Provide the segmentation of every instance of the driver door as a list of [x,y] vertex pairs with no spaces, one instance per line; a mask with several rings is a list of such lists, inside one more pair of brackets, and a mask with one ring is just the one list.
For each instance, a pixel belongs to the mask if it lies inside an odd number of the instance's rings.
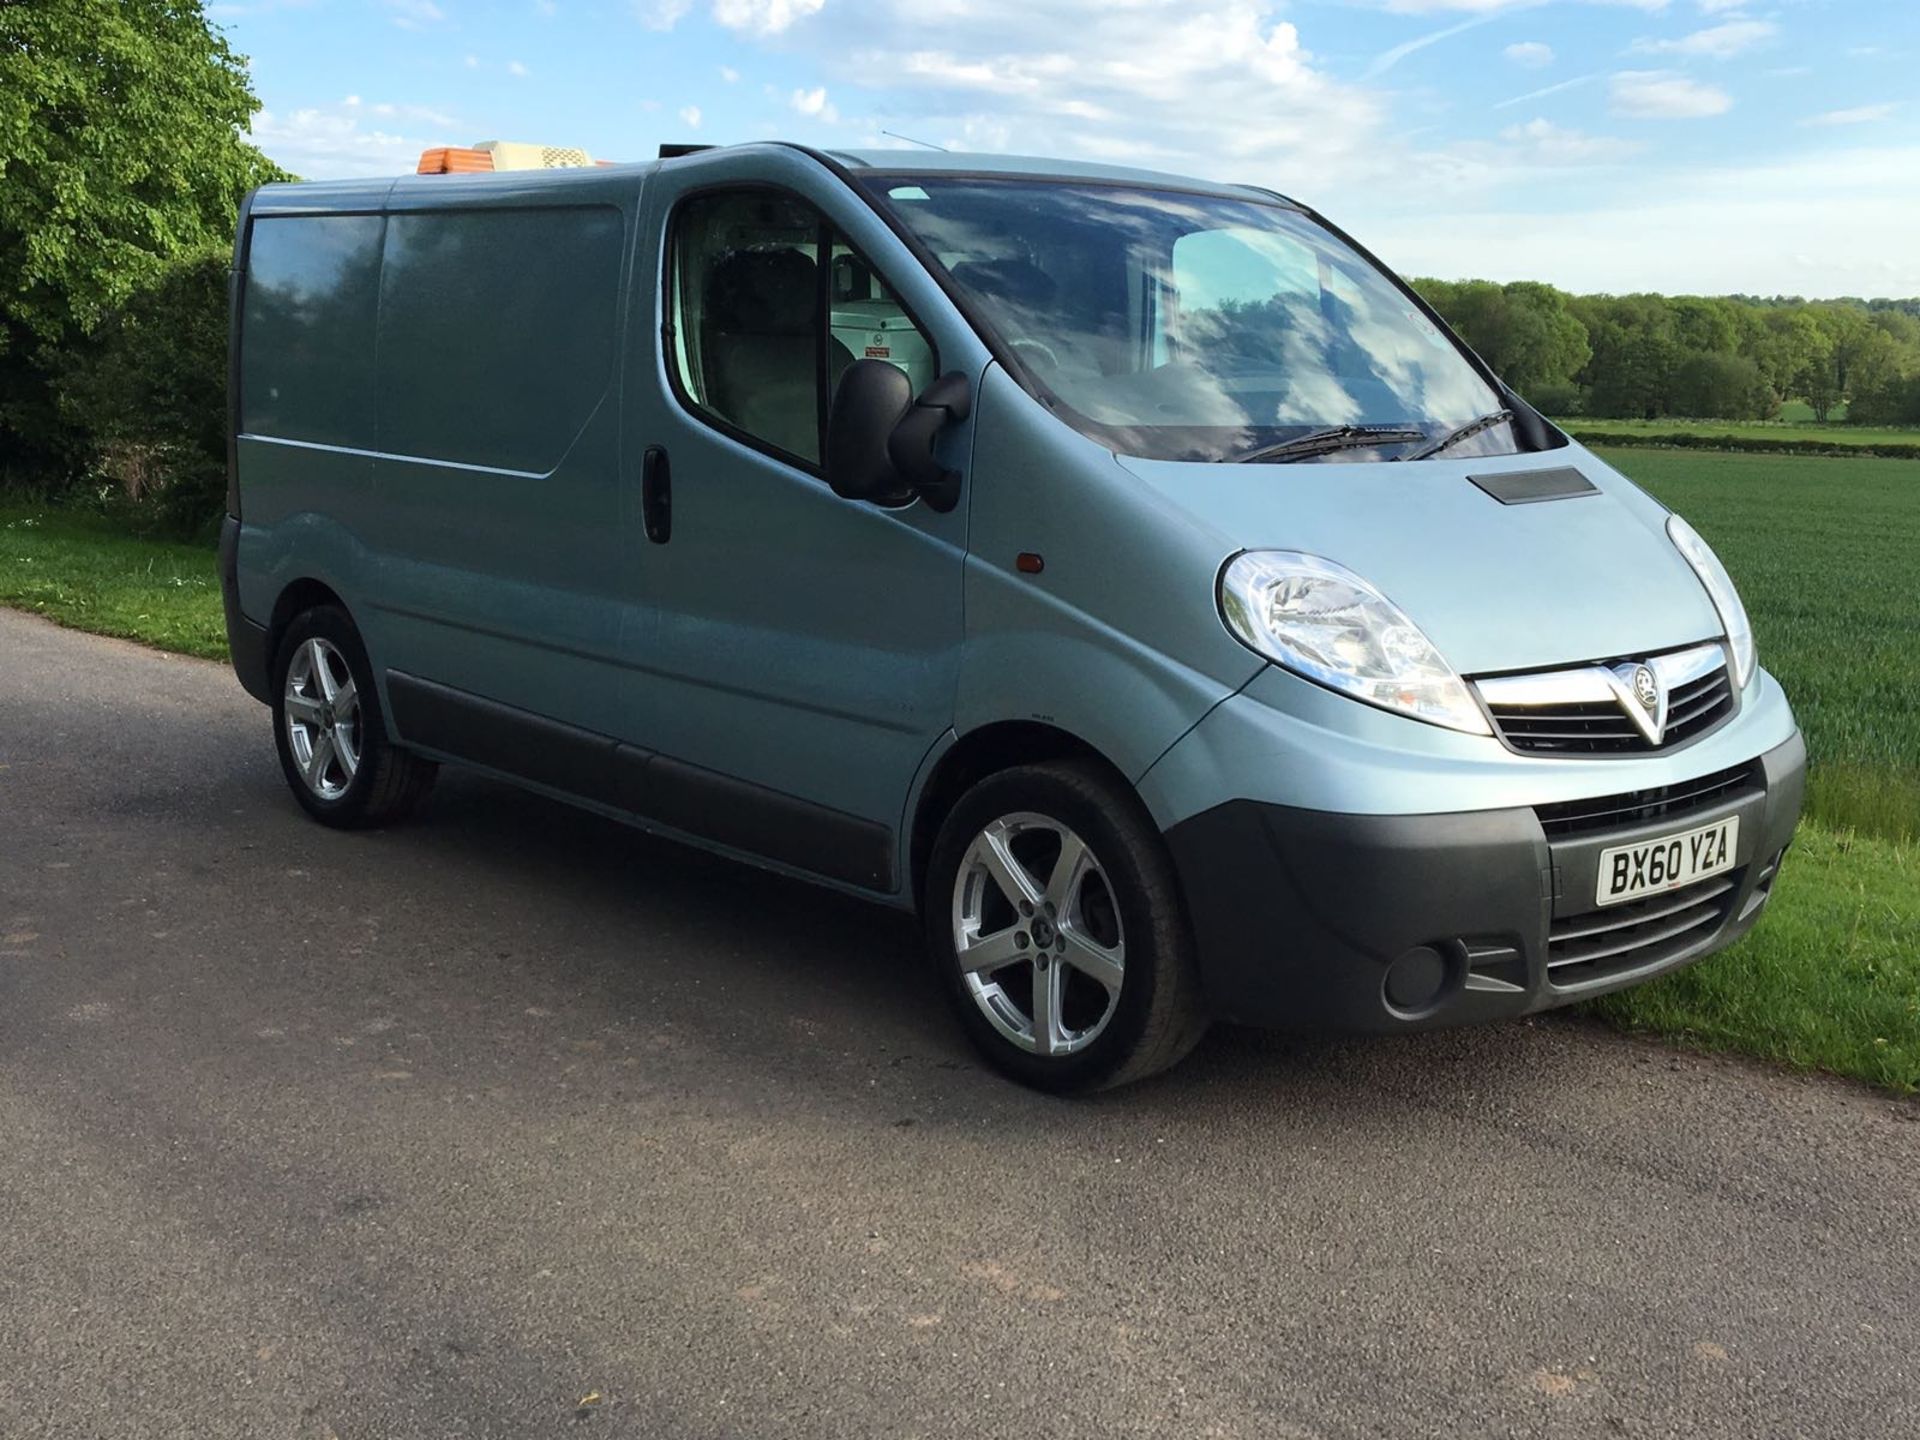
[[[687,157],[651,177],[636,274],[649,277],[659,323],[633,326],[625,420],[639,491],[631,535],[647,621],[629,636],[637,721],[656,756],[647,779],[654,813],[677,827],[871,891],[899,889],[898,830],[916,770],[952,720],[961,646],[966,503],[943,515],[918,502],[895,510],[839,499],[822,480],[821,452],[832,383],[853,358],[882,358],[906,368],[918,389],[937,375],[954,332],[936,333],[885,283],[879,263],[913,262],[859,199],[798,155]],[[941,451],[964,458],[970,434],[944,436]],[[926,305],[933,284],[913,266]],[[648,305],[645,279],[636,281],[636,306]]]

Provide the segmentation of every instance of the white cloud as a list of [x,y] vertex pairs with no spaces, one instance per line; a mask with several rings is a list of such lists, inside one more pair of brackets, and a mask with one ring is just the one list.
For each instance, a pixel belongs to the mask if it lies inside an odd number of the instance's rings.
[[718,68],[720,76],[726,84],[735,84],[741,79],[741,73],[733,67],[724,65]]
[[1580,165],[1620,160],[1643,149],[1641,144],[1614,137],[1598,136],[1554,125],[1542,117],[1528,122],[1508,127],[1500,132],[1500,138],[1514,148],[1522,158],[1550,166]]
[[1586,85],[1601,77],[1597,74],[1589,74],[1560,82],[1497,102],[1491,107],[1496,110],[1512,107]]
[[1747,0],[1697,0],[1698,9],[1709,14],[1715,14],[1742,9],[1747,4]]
[[1888,118],[1899,108],[1898,102],[1885,102],[1843,109],[1839,109],[1808,117],[1800,122],[1802,125],[1827,127],[1865,124]]
[[1718,59],[1730,58],[1770,39],[1777,33],[1778,27],[1767,20],[1734,19],[1678,38],[1668,39],[1641,38],[1629,48],[1636,53],[1667,54]]
[[[1385,8],[1396,13],[1418,14],[1445,11],[1490,13],[1539,6],[1548,0],[1389,0]],[[1628,8],[1657,13],[1667,8],[1670,0],[1589,0],[1593,4]]]
[[698,129],[702,119],[702,111],[698,106],[690,105],[678,110],[678,118],[690,129]]
[[432,0],[385,0],[387,9],[392,12],[392,22],[403,29],[418,30],[446,19],[446,13]]
[[[436,143],[446,143],[446,137],[408,134],[385,125],[364,123],[365,107],[343,103],[337,106],[304,108],[286,112],[263,110],[254,117],[250,137],[269,157],[293,173],[309,179],[396,175],[414,171],[421,151]],[[451,121],[427,111],[437,129],[447,128]]]
[[477,55],[469,53],[464,58],[464,63],[466,68],[473,69],[479,68],[481,63]]
[[[752,102],[741,136],[825,123],[830,111],[854,145],[889,145],[882,128],[949,147],[1102,160],[1272,186],[1324,208],[1404,271],[1551,280],[1581,289],[1920,294],[1920,247],[1889,246],[1886,236],[1920,232],[1920,196],[1886,179],[1920,170],[1920,147],[1886,151],[1869,167],[1830,147],[1794,166],[1778,163],[1728,172],[1669,159],[1670,129],[1591,120],[1576,129],[1559,110],[1533,106],[1545,96],[1606,85],[1614,113],[1636,119],[1722,114],[1734,103],[1727,91],[1668,68],[1580,74],[1505,101],[1495,89],[1481,103],[1503,118],[1473,142],[1408,127],[1384,88],[1337,75],[1309,46],[1331,26],[1323,8],[1279,0],[886,0],[831,0],[832,23],[807,24],[792,4],[778,34],[741,34],[722,58],[754,76],[761,52],[776,55],[786,78],[761,104],[762,77],[727,97]],[[1843,130],[1794,130],[1790,120],[1812,108],[1803,101],[1774,126],[1774,143],[1840,139]],[[1453,12],[1430,30],[1503,6],[1411,0],[1415,9]],[[1558,41],[1562,67],[1586,60]],[[727,0],[692,0],[703,18]],[[1501,75],[1511,62],[1496,55],[1481,59]],[[1530,34],[1534,17],[1516,23],[1509,36]],[[739,14],[774,12],[733,0]]]
[[715,21],[728,28],[762,35],[777,34],[786,30],[796,22],[820,12],[826,0],[714,0],[712,11]]
[[1543,68],[1551,64],[1555,57],[1553,49],[1543,42],[1528,41],[1510,44],[1503,49],[1503,55],[1511,62],[1524,68],[1534,69]]
[[[847,109],[847,91],[887,90],[892,112],[885,126],[961,148],[1013,149],[1244,177],[1253,164],[1276,176],[1349,172],[1390,173],[1404,150],[1386,143],[1384,95],[1331,77],[1303,44],[1295,24],[1278,18],[1279,0],[1054,0],[1044,7],[1027,0],[835,0],[835,43],[822,32],[805,45]],[[836,37],[858,34],[865,42],[849,51]]]
[[[379,102],[367,107],[371,114],[383,120],[403,120],[446,130],[453,128],[457,122],[445,113],[422,105]],[[349,106],[358,106],[360,102],[358,96],[349,96],[346,102]]]
[[634,11],[648,28],[659,30],[670,30],[691,10],[693,0],[633,0]]
[[1900,148],[1823,149],[1752,165],[1665,171],[1658,185],[1634,183],[1631,204],[1600,190],[1589,207],[1549,212],[1535,208],[1463,207],[1438,226],[1420,209],[1404,206],[1348,221],[1367,244],[1403,273],[1545,280],[1578,291],[1840,295],[1909,295],[1920,293],[1920,247],[1888,246],[1886,236],[1920,233],[1920,191],[1887,185],[1887,175],[1920,173],[1920,145]]
[[1406,57],[1430,46],[1472,29],[1486,24],[1499,17],[1491,13],[1472,18],[1399,44],[1380,54],[1365,70],[1364,78],[1371,79],[1385,73]]
[[829,124],[836,123],[839,117],[837,108],[829,101],[827,90],[823,87],[816,87],[810,90],[795,90],[790,97],[791,107],[800,114]]
[[518,78],[524,78],[529,74],[528,69],[522,62],[516,59],[508,62],[506,67],[509,74]]
[[1670,71],[1627,71],[1614,74],[1610,81],[1610,107],[1613,115],[1645,119],[1702,118],[1720,115],[1729,110],[1733,102],[1725,91]]

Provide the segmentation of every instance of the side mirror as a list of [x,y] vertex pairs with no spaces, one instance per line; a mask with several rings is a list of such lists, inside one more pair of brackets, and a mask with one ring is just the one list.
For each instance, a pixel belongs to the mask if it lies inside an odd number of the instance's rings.
[[957,504],[962,476],[941,466],[932,453],[934,438],[948,419],[964,419],[970,408],[970,389],[965,376],[956,371],[940,377],[915,401],[906,373],[886,361],[865,359],[855,361],[842,376],[829,413],[825,465],[827,483],[840,497],[884,504],[901,503],[918,495],[936,510],[949,511]]
[[917,494],[934,510],[942,512],[952,511],[958,501],[962,477],[959,472],[944,468],[933,455],[933,443],[939,431],[948,421],[965,419],[970,411],[970,386],[964,374],[953,370],[933,381],[894,427],[886,446],[890,457]]
[[911,498],[911,488],[889,454],[889,438],[912,404],[911,383],[903,370],[882,360],[863,359],[855,361],[843,374],[834,395],[829,416],[824,471],[829,487],[843,499],[898,504]]

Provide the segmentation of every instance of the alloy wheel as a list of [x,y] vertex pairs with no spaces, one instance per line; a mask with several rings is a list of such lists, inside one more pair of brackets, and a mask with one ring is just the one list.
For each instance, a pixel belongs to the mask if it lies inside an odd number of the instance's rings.
[[1023,812],[996,818],[976,835],[961,860],[952,901],[953,943],[966,992],[1001,1036],[1024,1051],[1043,1056],[1067,1055],[1086,1048],[1105,1028],[1116,1010],[1124,980],[1125,942],[1118,906],[1106,873],[1091,848],[1071,828],[1045,815]]
[[357,772],[362,752],[362,710],[352,672],[341,650],[330,641],[316,636],[302,643],[288,667],[283,706],[288,740],[294,763],[309,790],[322,800],[335,801],[345,794]]

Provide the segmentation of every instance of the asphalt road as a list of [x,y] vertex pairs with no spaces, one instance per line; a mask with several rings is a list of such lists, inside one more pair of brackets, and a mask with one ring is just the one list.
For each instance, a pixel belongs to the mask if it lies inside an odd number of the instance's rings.
[[266,717],[223,668],[78,635],[0,610],[0,1436],[385,1437],[604,1435],[644,1437],[1700,1435],[1912,1436],[1920,1432],[1920,1108],[1839,1084],[1669,1052],[1566,1019],[1392,1042],[1308,1043],[1218,1031],[1182,1069],[1155,1083],[1077,1104],[1028,1095],[975,1067],[898,916],[699,855],[476,777],[448,772],[425,821],[388,834],[336,835],[305,820],[281,785]]

